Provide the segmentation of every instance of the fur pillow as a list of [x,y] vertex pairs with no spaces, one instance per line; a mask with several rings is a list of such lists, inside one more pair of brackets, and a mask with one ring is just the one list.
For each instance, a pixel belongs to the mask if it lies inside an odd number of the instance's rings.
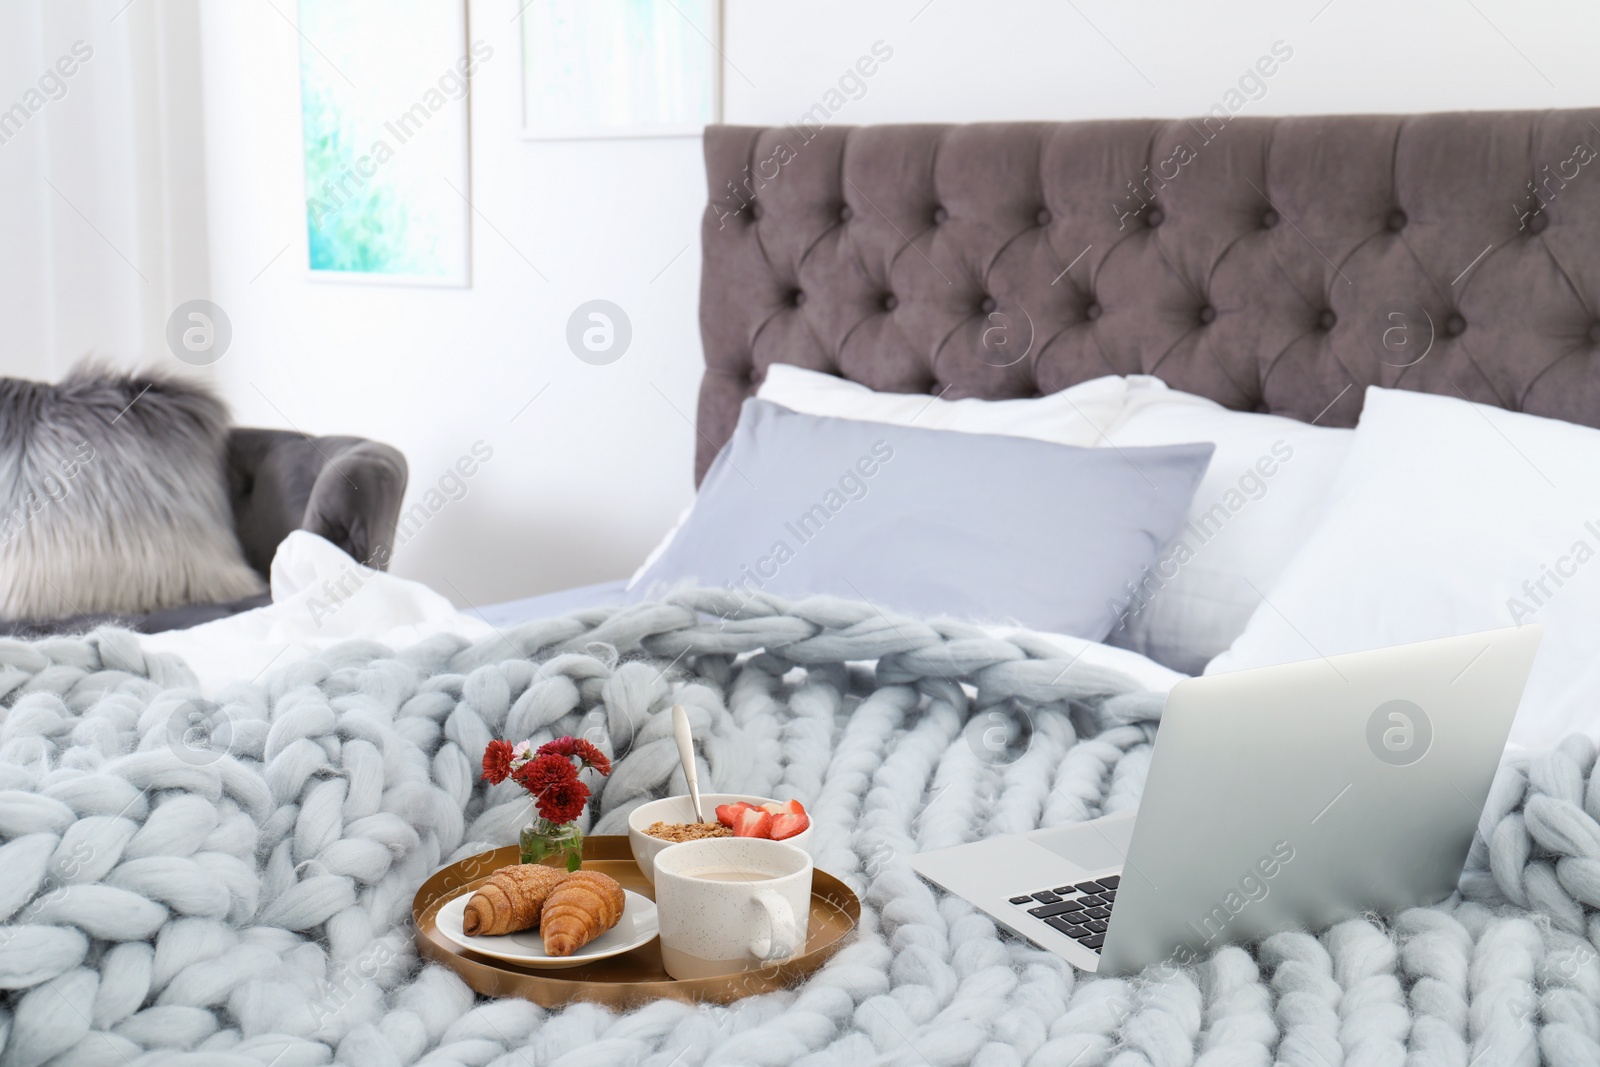
[[80,365],[57,385],[0,378],[0,618],[54,619],[79,614],[112,613],[134,615],[186,604],[235,600],[263,592],[264,583],[245,561],[235,534],[226,481],[228,411],[220,399],[199,384],[158,374],[129,374]]

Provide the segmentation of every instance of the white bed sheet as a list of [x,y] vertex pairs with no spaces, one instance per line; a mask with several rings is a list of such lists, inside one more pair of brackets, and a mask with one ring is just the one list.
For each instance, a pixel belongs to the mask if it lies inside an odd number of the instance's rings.
[[371,639],[398,648],[439,633],[454,633],[472,641],[493,633],[495,628],[483,620],[457,611],[448,599],[423,584],[364,567],[333,544],[307,531],[293,531],[280,545],[270,568],[271,605],[187,629],[143,636],[142,645],[146,650],[178,654],[193,668],[204,696],[213,697],[230,682],[258,679],[270,666],[356,639]]
[[624,578],[611,581],[567,589],[484,607],[467,613],[501,628],[537,619],[564,615],[587,608],[624,604],[629,580]]
[[[296,531],[281,543],[271,568],[272,605],[185,630],[142,636],[145,649],[179,655],[193,668],[205,697],[214,697],[230,683],[257,678],[275,664],[332,647],[345,641],[367,638],[398,648],[442,632],[474,640],[518,623],[621,602],[626,580],[587,586],[463,612],[426,585],[363,567],[330,542],[304,531]],[[1063,657],[1122,671],[1149,689],[1164,692],[1184,676],[1134,652],[1064,635],[1037,634],[1062,649]],[[997,637],[1022,632],[1014,626],[984,627]]]

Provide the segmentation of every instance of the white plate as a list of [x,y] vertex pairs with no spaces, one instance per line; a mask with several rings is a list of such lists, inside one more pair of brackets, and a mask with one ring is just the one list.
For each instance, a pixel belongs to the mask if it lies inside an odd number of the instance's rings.
[[546,953],[538,929],[497,936],[468,936],[463,931],[464,910],[474,891],[464,893],[441,906],[435,920],[438,931],[454,943],[480,954],[512,962],[549,969],[576,967],[621,954],[646,944],[659,935],[657,905],[651,899],[625,889],[625,908],[617,925],[569,956],[557,958]]

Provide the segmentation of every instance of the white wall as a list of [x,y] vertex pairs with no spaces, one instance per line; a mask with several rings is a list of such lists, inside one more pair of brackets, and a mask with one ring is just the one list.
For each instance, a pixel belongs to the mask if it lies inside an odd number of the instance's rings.
[[[241,422],[368,435],[401,446],[411,462],[414,500],[479,439],[495,449],[460,501],[449,504],[396,556],[395,571],[428,581],[458,601],[479,604],[627,574],[689,498],[700,353],[697,322],[698,226],[704,194],[698,139],[536,144],[517,137],[519,63],[513,19],[522,0],[471,0],[471,34],[496,50],[474,81],[472,105],[473,287],[462,291],[311,284],[303,274],[296,33],[293,0],[202,0],[198,32],[204,151],[185,164],[170,132],[161,151],[175,181],[203,172],[205,190],[168,198],[169,221],[186,222],[180,205],[204,202],[211,295],[233,318],[234,347],[213,370]],[[805,0],[726,0],[726,120],[751,123],[787,123],[819,101],[878,39],[895,51],[835,122],[953,121],[1193,114],[1214,105],[1277,39],[1295,50],[1246,114],[1591,106],[1600,88],[1586,44],[1600,37],[1600,10],[1570,6],[1527,7],[1504,0],[1389,2],[1370,0],[1130,4],[1101,0]],[[33,305],[45,284],[63,287],[53,304],[74,311],[0,341],[7,361],[41,343],[58,353],[101,335],[148,344],[150,312],[115,287],[103,312],[92,289],[117,271],[55,212],[44,225],[6,217],[0,239],[17,232],[24,252],[0,256],[5,311]],[[566,318],[577,304],[598,296],[623,305],[633,321],[633,347],[619,363],[599,368],[579,362],[564,346]],[[30,185],[29,169],[57,164],[78,189],[115,202],[117,176],[46,147],[0,146],[0,196]],[[182,7],[173,0],[138,0],[119,23],[148,8],[178,61],[158,113],[200,119],[181,108]],[[57,45],[0,36],[3,101]],[[55,242],[57,259],[92,261],[100,275],[35,277],[24,258]],[[193,230],[172,242],[170,273],[194,262]],[[114,123],[95,132],[105,150],[129,153]],[[44,0],[19,0],[41,24]],[[191,282],[164,283],[187,298]],[[122,234],[143,249],[150,236]]]
[[1067,119],[1197,114],[1214,104],[1276,39],[1285,41],[1296,53],[1267,83],[1267,94],[1240,113],[1291,114],[1594,106],[1600,99],[1600,80],[1589,52],[1600,26],[1600,8],[1572,3],[1531,5],[1502,0],[1233,0],[1201,4],[1172,0],[1138,3],[1105,0],[899,0],[875,3],[846,0],[808,0],[803,6],[755,0],[729,0],[727,56],[741,70],[727,75],[727,119],[737,122],[789,121],[812,105],[874,40],[883,39],[896,54],[835,120],[848,123]]
[[[410,460],[412,499],[438,481],[479,439],[495,450],[461,498],[442,509],[396,554],[395,572],[423,579],[460,603],[481,604],[627,574],[690,496],[694,399],[698,381],[697,234],[704,186],[698,139],[538,144],[518,138],[520,82],[514,2],[473,3],[469,33],[495,50],[475,78],[472,93],[473,286],[469,289],[397,288],[308,282],[300,243],[304,212],[299,141],[298,37],[267,2],[206,4],[203,23],[213,298],[232,318],[235,341],[215,370],[240,422],[370,436],[400,446]],[[619,362],[604,367],[581,363],[565,346],[566,319],[578,304],[596,297],[618,302],[634,323],[631,348]]]

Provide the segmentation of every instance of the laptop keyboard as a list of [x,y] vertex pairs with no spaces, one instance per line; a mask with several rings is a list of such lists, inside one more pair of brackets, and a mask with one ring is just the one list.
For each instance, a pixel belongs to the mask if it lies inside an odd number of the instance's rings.
[[1120,880],[1119,876],[1112,875],[1071,885],[1060,886],[1010,898],[1010,904],[1026,909],[1027,914],[1068,936],[1098,954],[1101,950]]

